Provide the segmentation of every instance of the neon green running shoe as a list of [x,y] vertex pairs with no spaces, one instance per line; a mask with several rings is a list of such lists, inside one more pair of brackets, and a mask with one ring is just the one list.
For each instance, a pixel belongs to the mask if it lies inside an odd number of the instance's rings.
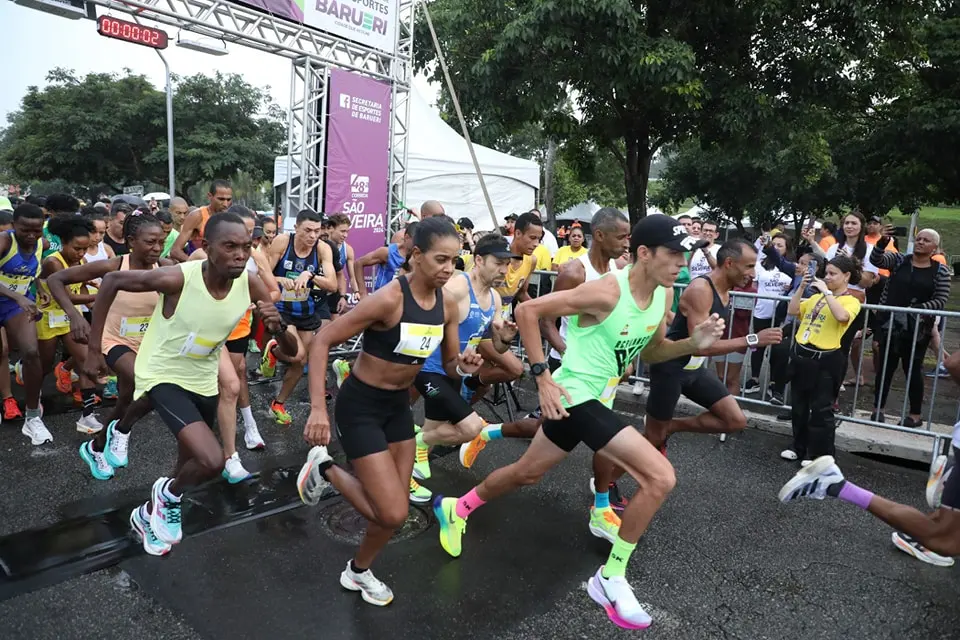
[[332,366],[336,376],[336,382],[338,388],[342,387],[343,383],[350,374],[350,364],[345,360],[337,358],[333,361]]
[[432,501],[433,495],[429,489],[421,485],[411,476],[409,491],[409,502],[416,504],[426,504]]
[[284,404],[277,401],[278,400],[273,400],[270,405],[270,409],[274,416],[277,423],[281,425],[288,425],[292,423],[292,417],[286,410]]
[[438,495],[433,501],[433,510],[440,526],[440,544],[447,553],[453,557],[459,557],[462,551],[461,540],[466,528],[466,519],[459,517],[456,513],[456,498],[448,498]]
[[590,514],[590,519],[588,525],[590,532],[595,536],[606,540],[612,543],[616,541],[621,523],[620,519],[612,508],[598,509],[591,507]]
[[262,377],[271,378],[276,375],[277,359],[272,352],[277,343],[276,339],[272,339],[265,345],[261,359],[260,370]]
[[415,463],[413,469],[413,477],[420,481],[431,478],[431,472],[429,460],[429,446],[424,443],[421,436],[418,434],[416,441]]

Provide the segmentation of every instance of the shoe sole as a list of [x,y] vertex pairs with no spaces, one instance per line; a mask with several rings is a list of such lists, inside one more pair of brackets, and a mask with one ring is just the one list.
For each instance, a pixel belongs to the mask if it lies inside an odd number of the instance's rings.
[[144,530],[140,526],[135,512],[140,508],[138,507],[131,512],[129,522],[134,533],[138,538],[146,553],[153,556],[158,557],[165,555],[171,550],[170,546],[164,547],[163,550],[156,550],[146,544],[146,535]]
[[233,485],[241,483],[252,478],[254,475],[248,472],[244,477],[238,478],[233,477],[228,474],[222,473],[221,475],[229,484]]
[[418,481],[429,480],[432,475],[432,472],[428,472],[425,476],[415,465],[412,472],[412,476]]
[[944,567],[952,567],[955,563],[954,558],[947,558],[944,560],[939,560],[923,555],[911,545],[904,540],[895,532],[891,534],[891,539],[895,547],[905,553],[918,560],[933,566]]
[[598,538],[603,539],[613,544],[616,540],[616,536],[608,532],[604,529],[596,526],[591,522],[587,524],[591,534]]
[[591,577],[588,581],[587,587],[588,595],[598,604],[603,608],[607,616],[613,623],[622,628],[632,630],[640,630],[648,628],[653,621],[642,624],[634,624],[620,617],[612,603],[607,598],[602,587],[596,583],[595,577]]
[[431,495],[425,498],[418,497],[411,493],[409,496],[409,502],[415,504],[429,504],[433,500],[433,496]]
[[938,493],[942,492],[938,490],[943,476],[945,472],[948,461],[947,455],[939,455],[934,463],[933,469],[928,480],[925,493],[928,506],[932,509],[937,509],[939,506]]
[[835,464],[833,456],[821,456],[815,460],[809,465],[800,469],[781,489],[778,494],[778,499],[784,503],[790,502],[789,497],[794,491],[814,477],[818,476]]
[[468,469],[472,467],[482,449],[478,450],[468,465],[467,462],[467,456],[470,446],[474,443],[471,440],[470,442],[462,444],[459,449],[459,462],[463,467]]
[[83,426],[78,422],[76,425],[76,431],[82,434],[89,435],[93,435],[99,433],[104,428],[96,429],[90,428]]
[[106,475],[102,475],[98,468],[94,459],[87,451],[87,445],[85,444],[79,448],[79,454],[82,460],[87,464],[91,474],[94,479],[104,481],[112,478],[114,474]]
[[377,600],[368,595],[366,591],[359,585],[343,573],[341,573],[340,582],[341,586],[345,589],[352,592],[359,592],[364,601],[375,606],[381,606],[381,607],[389,605],[394,599],[392,595],[389,599],[385,601]]

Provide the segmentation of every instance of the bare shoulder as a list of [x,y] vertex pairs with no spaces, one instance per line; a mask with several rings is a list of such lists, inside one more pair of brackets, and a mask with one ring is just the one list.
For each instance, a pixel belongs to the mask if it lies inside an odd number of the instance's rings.
[[586,281],[586,271],[583,263],[579,260],[571,260],[561,265],[554,288],[555,292],[574,288]]

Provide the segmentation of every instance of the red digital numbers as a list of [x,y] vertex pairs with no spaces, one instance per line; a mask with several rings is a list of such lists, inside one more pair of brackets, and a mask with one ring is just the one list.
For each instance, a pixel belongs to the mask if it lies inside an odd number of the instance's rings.
[[165,31],[104,15],[97,18],[98,31],[101,35],[158,49],[165,49],[168,45],[168,36]]

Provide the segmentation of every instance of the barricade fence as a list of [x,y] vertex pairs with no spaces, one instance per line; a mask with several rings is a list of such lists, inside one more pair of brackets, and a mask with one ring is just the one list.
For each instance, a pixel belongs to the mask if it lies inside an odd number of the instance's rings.
[[[838,394],[839,408],[835,413],[837,423],[848,422],[884,430],[902,432],[931,438],[933,458],[939,453],[949,435],[949,427],[960,419],[960,401],[951,381],[947,381],[948,394],[938,394],[943,388],[940,372],[945,354],[944,338],[950,326],[960,324],[960,313],[862,303],[860,313],[848,329],[843,342],[846,362],[842,383],[853,370],[853,386],[842,385]],[[737,338],[765,327],[781,327],[784,341],[778,346],[747,349],[745,353],[711,357],[704,366],[714,366],[720,378],[741,404],[773,408],[786,414],[790,409],[789,361],[792,357],[794,333],[799,321],[788,316],[778,322],[776,307],[780,302],[789,303],[790,296],[768,295],[742,291],[730,291],[730,312],[726,323],[726,339]],[[886,413],[884,403],[895,377],[903,381],[903,400],[898,404],[896,412]],[[911,382],[922,399],[921,426],[908,424]],[[939,343],[935,353],[931,388],[928,395],[924,380],[931,376],[922,370],[927,350],[934,341]],[[551,290],[557,274],[552,271],[536,271],[539,291]],[[756,318],[757,299],[775,301],[772,318]],[[734,335],[734,312],[749,313],[749,330]],[[864,362],[868,357],[875,363],[873,383],[860,384],[864,374]],[[637,372],[628,381],[649,384],[649,377],[640,371],[643,363],[637,362]],[[755,390],[746,391],[746,383],[754,379],[759,383]],[[782,399],[774,396],[772,387],[783,387]],[[874,386],[873,395],[869,396],[863,386]],[[517,355],[527,361],[521,345]],[[934,429],[937,424],[948,427],[947,431]],[[757,371],[753,370],[753,362],[760,362]],[[738,369],[740,374],[733,376],[731,369]],[[896,416],[895,423],[886,421]],[[681,291],[685,285],[675,285]]]

